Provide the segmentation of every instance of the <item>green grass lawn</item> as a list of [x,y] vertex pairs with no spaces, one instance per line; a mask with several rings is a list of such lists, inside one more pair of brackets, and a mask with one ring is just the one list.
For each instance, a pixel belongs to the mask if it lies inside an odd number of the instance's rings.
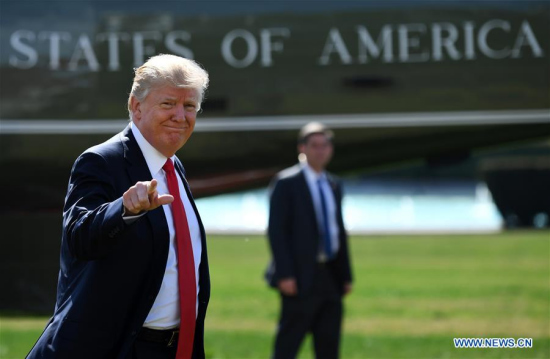
[[[355,279],[353,293],[345,299],[346,310],[342,348],[342,358],[550,358],[550,231],[528,231],[491,235],[443,236],[373,236],[352,238],[351,247]],[[267,243],[263,237],[232,236],[228,237],[210,236],[208,240],[211,267],[212,295],[206,322],[206,351],[209,358],[269,358],[278,314],[278,296],[263,282],[263,271],[268,260]],[[3,316],[0,320],[0,358],[23,358],[40,333],[47,317]],[[453,337],[508,338],[533,338],[533,349],[454,349]],[[310,339],[302,347],[300,358],[313,358]]]

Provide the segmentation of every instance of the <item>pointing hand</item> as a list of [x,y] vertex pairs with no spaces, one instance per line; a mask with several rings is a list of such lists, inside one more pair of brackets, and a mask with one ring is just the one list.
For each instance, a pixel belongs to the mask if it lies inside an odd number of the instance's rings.
[[130,187],[123,195],[123,203],[125,210],[125,214],[136,215],[144,211],[148,211],[153,210],[163,205],[173,202],[174,198],[172,195],[167,194],[159,196],[157,189],[157,180],[155,179],[149,181],[137,182],[134,186]]

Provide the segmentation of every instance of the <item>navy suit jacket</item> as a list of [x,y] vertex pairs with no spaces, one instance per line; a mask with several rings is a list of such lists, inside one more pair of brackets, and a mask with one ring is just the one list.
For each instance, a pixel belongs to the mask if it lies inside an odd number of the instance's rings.
[[[123,359],[129,355],[129,351],[153,304],[163,281],[169,248],[169,231],[164,212],[160,207],[147,213],[134,223],[127,225],[122,218],[123,209],[122,194],[139,181],[147,181],[153,179],[144,157],[129,127],[104,143],[91,148],[80,155],[73,166],[64,207],[60,265],[55,312],[41,336],[29,354],[28,358],[98,359],[109,358]],[[177,159],[175,165],[181,177],[198,220],[201,234],[202,254],[199,270],[199,303],[193,353],[193,358],[204,358],[204,321],[210,294],[210,285],[205,232],[186,180],[182,164]]]
[[[300,166],[296,165],[281,172],[275,177],[271,184],[270,207],[268,234],[272,255],[272,261],[266,272],[266,278],[271,287],[276,287],[279,280],[283,278],[294,277],[297,281],[298,295],[306,295],[311,288],[316,270],[320,238],[320,234],[312,197],[303,172]],[[342,192],[340,182],[333,176],[329,174],[327,177],[335,198],[337,222],[339,229],[339,250],[335,258],[329,265],[333,272],[342,292],[346,283],[351,283],[352,279],[351,268],[348,247],[348,237],[344,227],[342,215]]]

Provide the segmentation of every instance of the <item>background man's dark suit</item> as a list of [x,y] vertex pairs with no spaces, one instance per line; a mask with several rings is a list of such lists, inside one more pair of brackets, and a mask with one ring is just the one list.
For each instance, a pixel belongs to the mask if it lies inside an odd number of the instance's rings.
[[[313,201],[303,172],[298,164],[279,173],[271,184],[270,212],[268,233],[273,259],[271,264],[266,273],[266,277],[271,286],[276,288],[279,280],[284,278],[295,277],[297,284],[298,294],[296,298],[282,295],[282,314],[279,331],[284,330],[285,315],[295,315],[292,310],[288,310],[296,300],[314,301],[318,291],[325,290],[317,287],[324,284],[315,281],[321,267],[318,262],[320,234]],[[326,265],[325,271],[334,279],[337,301],[341,304],[345,283],[351,283],[352,278],[348,250],[347,237],[342,218],[342,196],[341,185],[335,177],[329,175],[328,180],[334,195],[336,206],[337,224],[339,228],[339,240],[340,248],[335,258]],[[341,311],[340,316],[336,315],[333,325],[340,327]],[[283,348],[278,348],[276,342],[275,355]],[[312,307],[306,304],[301,307]],[[309,328],[315,332],[317,328]]]
[[[108,358],[125,358],[130,355],[129,351],[154,302],[163,280],[169,248],[169,231],[163,210],[159,208],[148,212],[134,223],[126,225],[122,217],[123,209],[122,194],[138,181],[150,181],[152,177],[140,148],[129,127],[104,143],[86,150],[76,161],[72,170],[64,209],[61,251],[61,264],[55,313],[35,346],[29,354],[29,358],[103,359]],[[204,321],[210,294],[210,285],[204,228],[185,179],[183,167],[178,159],[174,165],[182,179],[198,220],[201,232],[202,252],[199,274],[199,303],[193,352],[193,358],[204,358]]]

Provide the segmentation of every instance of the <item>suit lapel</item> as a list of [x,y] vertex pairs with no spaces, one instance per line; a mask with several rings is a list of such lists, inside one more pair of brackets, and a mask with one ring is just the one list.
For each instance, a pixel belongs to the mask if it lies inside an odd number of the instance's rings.
[[327,179],[329,183],[331,189],[333,193],[335,205],[337,224],[338,224],[340,233],[344,233],[345,229],[343,223],[343,218],[341,204],[341,195],[342,197],[341,189],[338,184],[334,177],[327,173]]
[[300,167],[300,171],[298,177],[298,181],[299,185],[298,192],[301,196],[301,200],[305,203],[309,203],[308,210],[310,218],[314,221],[315,225],[314,227],[318,230],[317,214],[316,216],[315,206],[311,192],[311,191],[307,182],[304,171]]
[[334,180],[333,176],[327,173],[327,180],[331,189],[332,190],[335,201],[338,203],[340,195],[340,193],[338,189],[338,185],[336,181]]
[[140,148],[131,131],[130,126],[128,126],[121,134],[122,141],[124,148],[124,156],[128,163],[127,170],[132,182],[134,183],[140,181],[148,181],[152,180],[152,177]]
[[204,241],[205,237],[205,233],[201,218],[197,208],[193,197],[188,183],[186,179],[185,172],[184,168],[179,159],[176,156],[175,167],[179,174],[182,179],[187,195],[192,206],[198,221],[202,239]]
[[[152,176],[150,172],[142,152],[131,130],[130,126],[127,126],[121,134],[121,141],[124,147],[124,157],[128,163],[127,167],[127,171],[133,185],[134,184],[139,181],[148,181],[152,180]],[[168,250],[169,238],[169,232],[164,210],[159,208],[148,212],[145,216],[150,222],[155,238],[160,239],[154,241],[154,245],[159,244],[163,245],[162,250]]]

